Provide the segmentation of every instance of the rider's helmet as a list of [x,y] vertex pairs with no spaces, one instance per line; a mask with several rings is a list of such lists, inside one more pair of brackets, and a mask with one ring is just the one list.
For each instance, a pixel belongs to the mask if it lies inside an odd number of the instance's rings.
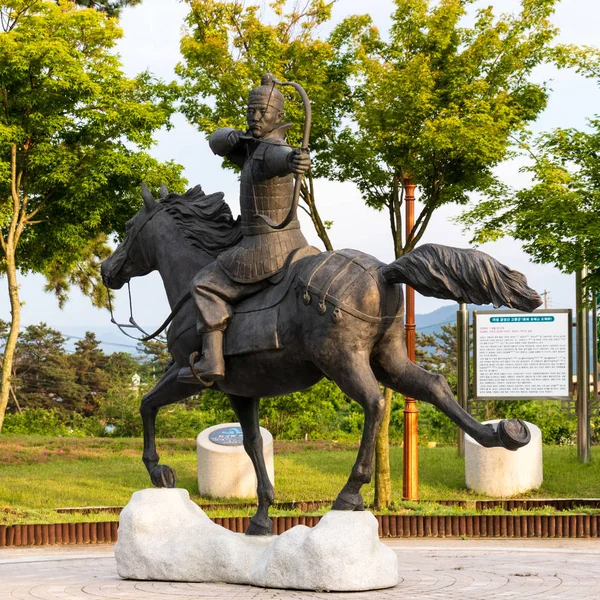
[[264,103],[268,106],[272,106],[282,111],[284,107],[284,97],[275,84],[275,79],[273,75],[269,74],[264,74],[261,79],[261,85],[252,89],[249,94],[248,100],[248,104],[260,104]]

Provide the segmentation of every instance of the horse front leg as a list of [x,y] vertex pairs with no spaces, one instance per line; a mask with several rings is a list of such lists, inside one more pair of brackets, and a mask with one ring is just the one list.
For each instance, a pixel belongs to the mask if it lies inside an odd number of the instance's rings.
[[159,408],[182,400],[194,394],[198,393],[199,389],[196,384],[184,384],[177,381],[177,376],[180,366],[175,363],[167,370],[165,374],[153,389],[142,398],[140,413],[143,421],[144,445],[142,458],[154,486],[159,487],[174,488],[176,484],[176,473],[170,466],[159,464],[159,456],[156,449],[155,428],[156,418]]
[[243,439],[244,447],[253,464],[257,478],[257,484],[258,507],[257,511],[251,519],[245,535],[273,535],[273,525],[268,513],[270,507],[274,502],[275,490],[269,478],[263,454],[263,443],[259,423],[259,408],[260,398],[255,398],[229,395],[229,398],[239,420],[243,433]]

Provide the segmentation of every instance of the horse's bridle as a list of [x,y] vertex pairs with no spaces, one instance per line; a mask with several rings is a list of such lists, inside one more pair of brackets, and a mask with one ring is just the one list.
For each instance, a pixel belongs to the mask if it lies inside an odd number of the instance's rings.
[[[136,322],[133,315],[132,298],[131,293],[130,280],[127,281],[130,315],[128,323],[118,323],[114,316],[111,298],[111,291],[105,283],[104,284],[108,291],[108,302],[111,319],[111,323],[115,324],[121,332],[128,337],[137,341],[145,342],[155,338],[162,333],[171,322],[181,308],[191,296],[191,292],[186,292],[178,301],[168,317],[156,331],[151,334],[149,334],[142,328]],[[119,266],[120,270],[128,255],[128,252],[133,242],[147,224],[161,209],[157,205],[156,209],[151,211],[142,224],[136,227],[137,231],[128,240],[129,234],[134,232],[127,232],[127,237],[122,250],[124,255],[122,262]],[[125,329],[135,329],[144,335],[140,338],[129,334]]]

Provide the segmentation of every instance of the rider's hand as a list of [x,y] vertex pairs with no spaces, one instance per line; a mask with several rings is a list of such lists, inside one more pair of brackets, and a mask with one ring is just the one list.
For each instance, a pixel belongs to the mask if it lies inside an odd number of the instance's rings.
[[290,166],[292,173],[299,174],[305,173],[309,169],[310,165],[310,157],[308,151],[299,148],[295,148],[290,154],[288,158]]
[[242,135],[244,135],[244,132],[240,130],[232,130],[229,134],[227,138],[227,142],[231,148],[234,148],[239,142]]

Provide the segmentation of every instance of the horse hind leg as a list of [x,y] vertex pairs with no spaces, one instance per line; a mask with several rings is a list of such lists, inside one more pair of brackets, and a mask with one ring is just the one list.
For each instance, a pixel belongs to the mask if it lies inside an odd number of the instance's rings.
[[259,423],[259,408],[260,398],[255,398],[229,395],[229,398],[239,420],[243,433],[243,439],[244,447],[253,464],[257,478],[258,486],[257,485],[258,508],[251,520],[245,535],[273,535],[273,525],[268,513],[270,507],[274,502],[275,491],[269,477],[264,459],[262,438]]
[[170,466],[159,464],[159,456],[156,449],[155,428],[156,417],[159,409],[164,406],[180,401],[199,392],[199,386],[195,384],[186,384],[176,381],[180,366],[176,363],[171,366],[153,389],[143,397],[141,404],[140,411],[143,423],[144,441],[144,448],[142,458],[153,484],[157,487],[175,488],[176,484],[176,473]]
[[368,356],[361,354],[339,356],[333,357],[327,368],[323,368],[323,372],[329,377],[334,380],[343,392],[362,406],[365,418],[363,431],[357,458],[347,482],[337,497],[333,505],[333,510],[364,510],[364,502],[360,491],[363,485],[371,481],[376,440],[378,431],[383,419],[385,408],[385,401],[378,383],[369,364]]
[[483,425],[475,419],[458,404],[447,381],[442,375],[430,373],[408,360],[404,349],[397,343],[378,348],[374,356],[373,365],[376,376],[383,385],[407,396],[433,404],[481,445],[485,447],[503,447],[510,450],[516,450],[529,442],[531,437],[526,425],[521,419],[502,420],[495,431],[490,425]]

